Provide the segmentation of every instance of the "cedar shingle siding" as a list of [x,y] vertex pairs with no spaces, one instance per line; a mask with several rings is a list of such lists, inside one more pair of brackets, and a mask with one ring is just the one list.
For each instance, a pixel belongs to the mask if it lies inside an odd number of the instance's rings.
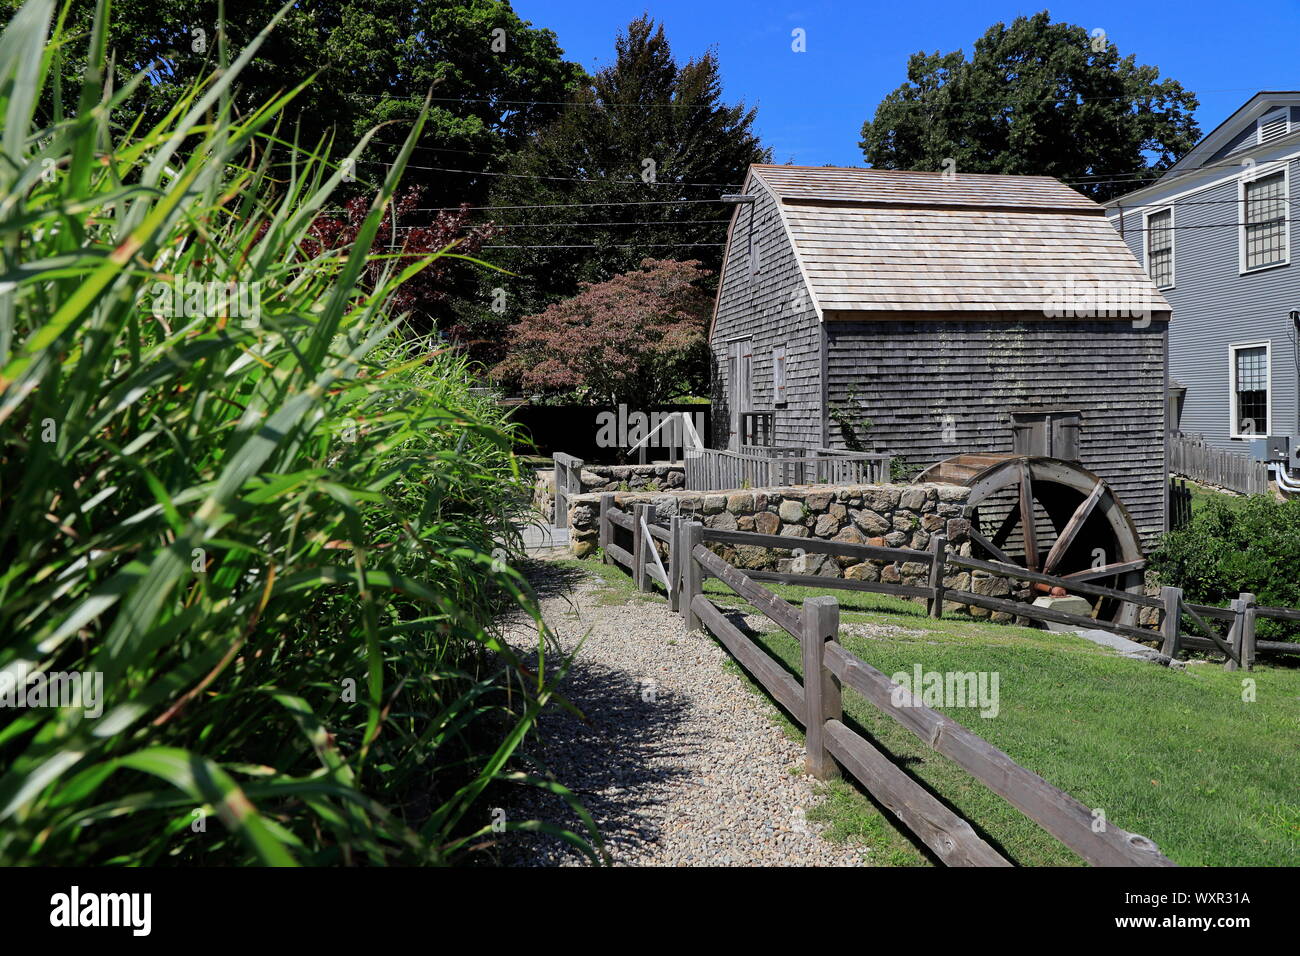
[[[760,187],[749,190],[759,196],[754,203],[737,208],[720,286],[717,313],[711,340],[713,364],[713,447],[726,447],[731,415],[727,369],[729,341],[750,335],[753,349],[752,387],[754,409],[772,410],[772,349],[780,345],[786,348],[786,403],[776,409],[776,444],[820,444],[823,413],[821,374],[821,328],[773,197]],[[747,235],[751,214],[755,223],[755,276],[750,284]]]
[[[1133,518],[1147,548],[1164,527],[1164,355],[1167,321],[1153,321],[1147,329],[1113,321],[1007,323],[999,320],[941,321],[924,322],[829,322],[829,396],[834,417],[849,424],[866,418],[872,424],[856,436],[863,448],[901,456],[911,465],[925,466],[963,452],[1012,453],[1011,413],[1046,408],[1080,411],[1079,463],[1108,481]],[[848,447],[853,441],[836,421],[832,421],[831,447]],[[945,416],[951,438],[945,441]]]
[[[730,426],[729,342],[748,335],[752,343],[752,408],[775,411],[775,444],[861,448],[898,455],[914,466],[927,466],[955,454],[1013,452],[1012,412],[1053,409],[1080,412],[1079,463],[1109,481],[1149,546],[1164,527],[1167,304],[1094,202],[1046,177],[966,176],[951,184],[931,174],[862,170],[753,166],[744,191],[756,200],[737,207],[729,234],[711,340],[714,368],[714,447],[727,447]],[[1052,292],[1073,280],[1122,291],[1152,314],[1147,318],[1049,316],[1043,312]],[[772,349],[779,346],[787,353],[787,402],[773,407]],[[751,275],[749,240],[751,222],[757,254]]]

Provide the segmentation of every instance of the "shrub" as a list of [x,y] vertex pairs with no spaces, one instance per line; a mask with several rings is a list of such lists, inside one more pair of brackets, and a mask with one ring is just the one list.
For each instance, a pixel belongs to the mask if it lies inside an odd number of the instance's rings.
[[[1181,587],[1188,601],[1222,606],[1242,592],[1254,593],[1261,605],[1300,608],[1300,499],[1279,502],[1269,496],[1257,495],[1244,500],[1236,510],[1215,498],[1185,526],[1165,535],[1159,548],[1151,555],[1150,566],[1162,582]],[[1296,625],[1259,619],[1256,631],[1261,639],[1281,639],[1295,635]]]
[[133,89],[104,89],[106,4],[101,3],[77,110],[37,115],[41,92],[71,38],[51,27],[53,0],[28,0],[0,36],[0,249],[0,502],[0,682],[35,686],[54,673],[101,675],[103,715],[75,706],[22,708],[0,724],[0,864],[451,862],[493,829],[481,796],[498,781],[521,780],[506,764],[551,694],[553,677],[520,666],[488,629],[504,601],[534,610],[521,579],[491,552],[517,543],[511,519],[526,492],[510,457],[511,437],[493,408],[470,398],[464,366],[452,357],[395,338],[394,292],[437,256],[378,270],[368,251],[423,123],[422,116],[347,247],[310,249],[311,228],[343,175],[314,151],[276,148],[275,118],[294,93],[236,117],[229,91],[267,33],[180,100],[158,125],[121,131],[107,120]]

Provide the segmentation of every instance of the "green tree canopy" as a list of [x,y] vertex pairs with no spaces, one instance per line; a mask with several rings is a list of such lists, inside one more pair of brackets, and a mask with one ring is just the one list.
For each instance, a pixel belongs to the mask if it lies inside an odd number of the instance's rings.
[[[599,72],[559,119],[514,157],[491,196],[493,206],[565,204],[563,208],[497,209],[492,214],[504,232],[493,244],[568,247],[489,250],[492,261],[510,269],[517,277],[487,276],[478,307],[486,328],[493,315],[485,311],[494,286],[507,292],[504,319],[535,312],[577,291],[583,283],[600,282],[635,268],[643,259],[693,259],[716,271],[731,209],[716,200],[742,183],[749,164],[770,159],[752,128],[755,110],[723,102],[718,60],[711,50],[681,65],[675,60],[662,27],[645,17],[633,21],[617,40],[615,62]],[[652,203],[656,204],[571,206],[586,203]]]
[[[235,102],[246,113],[313,75],[317,78],[287,108],[281,134],[311,145],[331,131],[349,147],[365,131],[382,122],[397,121],[392,132],[381,132],[356,175],[364,182],[379,182],[430,88],[435,99],[419,150],[408,169],[404,185],[419,187],[426,207],[482,202],[493,180],[481,174],[555,119],[587,76],[578,64],[565,61],[553,31],[534,28],[500,0],[304,0],[294,6],[241,74]],[[218,0],[114,0],[107,41],[119,85],[143,68],[152,71],[145,120],[155,122],[189,85],[212,69],[217,59]],[[237,52],[269,22],[284,0],[230,0],[224,4],[227,48]],[[74,90],[86,66],[80,43],[65,52],[61,67],[65,88]],[[71,0],[68,23],[73,33],[90,32],[95,0]],[[6,0],[0,19],[7,20],[20,3]],[[133,120],[141,105],[135,102],[122,112]]]
[[1052,21],[1046,11],[1005,24],[996,23],[977,41],[969,61],[962,52],[913,54],[908,63],[908,81],[889,94],[862,128],[861,147],[870,166],[889,169],[942,170],[950,159],[958,172],[1052,175],[1066,181],[1099,200],[1119,195],[1148,181],[1183,155],[1201,136],[1193,115],[1198,99],[1173,79],[1161,79],[1158,67],[1138,64],[1132,54],[1123,57],[1103,33]]

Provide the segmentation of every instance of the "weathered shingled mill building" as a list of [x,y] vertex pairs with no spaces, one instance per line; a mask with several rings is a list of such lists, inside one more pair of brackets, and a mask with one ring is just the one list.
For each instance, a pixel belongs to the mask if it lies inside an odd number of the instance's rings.
[[[1002,509],[982,508],[976,518],[987,542],[1037,567],[1064,565],[1015,529],[1015,483],[993,476],[996,471],[1023,474],[1023,501],[1033,478],[1075,470],[1079,494],[1067,501],[1021,504],[1043,527],[1109,520],[1116,529],[1126,521],[1146,546],[1165,528],[1167,487],[1165,457],[1168,305],[1095,202],[1052,178],[759,165],[751,167],[731,222],[710,340],[714,364],[714,445],[739,451],[754,445],[888,452],[933,479],[985,484],[1003,496]],[[762,440],[749,429],[758,420],[765,427]],[[1106,486],[1090,495],[1086,481]]]

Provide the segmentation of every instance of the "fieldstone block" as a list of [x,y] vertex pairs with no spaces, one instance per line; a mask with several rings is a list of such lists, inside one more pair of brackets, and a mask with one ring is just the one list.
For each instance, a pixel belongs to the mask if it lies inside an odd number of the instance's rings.
[[716,514],[725,510],[726,504],[726,500],[725,496],[719,495],[705,495],[703,501],[703,510],[706,515],[711,514]]
[[817,519],[814,531],[814,536],[821,538],[826,538],[831,536],[837,532],[841,523],[830,514],[823,514]]
[[900,500],[900,507],[907,510],[918,512],[924,508],[926,501],[926,492],[924,488],[909,488],[901,493]]
[[871,581],[876,581],[880,580],[880,567],[874,563],[869,561],[865,561],[847,568],[844,573],[845,578],[854,580]]
[[753,515],[742,515],[737,518],[737,529],[746,532],[753,532],[755,528],[755,520]]
[[864,502],[869,509],[879,512],[887,512],[899,508],[901,496],[900,489],[888,488],[880,488],[864,494]]
[[923,517],[921,521],[921,526],[923,530],[931,534],[945,529],[945,519],[939,515],[935,514],[928,514]]
[[969,521],[964,518],[952,518],[947,521],[946,526],[946,532],[949,542],[954,543],[960,543],[967,540],[970,526]]
[[877,512],[870,510],[863,510],[852,513],[854,523],[868,536],[881,535],[889,531],[891,526],[890,522]]
[[737,521],[735,515],[727,511],[723,511],[709,516],[705,518],[705,525],[715,530],[726,531],[733,531],[737,530]]
[[898,567],[893,564],[885,565],[881,570],[879,580],[883,583],[890,583],[897,584],[902,583],[901,575]]
[[841,522],[847,518],[847,510],[844,505],[837,503],[831,503],[827,509],[827,513]]
[[817,492],[808,495],[805,501],[807,508],[814,512],[821,512],[827,509],[833,497],[832,493]]
[[884,536],[887,547],[894,548],[902,548],[906,543],[909,536],[904,532],[892,532]]
[[803,538],[809,537],[809,530],[804,526],[800,524],[787,524],[782,527],[780,534],[784,536]]
[[801,522],[804,518],[804,507],[802,502],[795,500],[787,499],[782,501],[779,507],[778,513],[782,521],[790,523],[794,523]]
[[598,538],[594,537],[583,537],[571,540],[571,550],[575,558],[580,559],[584,559],[591,555],[598,547]]
[[756,532],[769,535],[777,534],[779,532],[781,523],[779,518],[775,515],[769,512],[763,512],[753,516],[753,525]]
[[726,510],[734,514],[749,513],[753,511],[754,507],[754,496],[749,493],[736,493],[727,497],[726,502]]
[[961,485],[940,484],[935,487],[937,499],[941,502],[965,502],[969,495],[969,488]]

